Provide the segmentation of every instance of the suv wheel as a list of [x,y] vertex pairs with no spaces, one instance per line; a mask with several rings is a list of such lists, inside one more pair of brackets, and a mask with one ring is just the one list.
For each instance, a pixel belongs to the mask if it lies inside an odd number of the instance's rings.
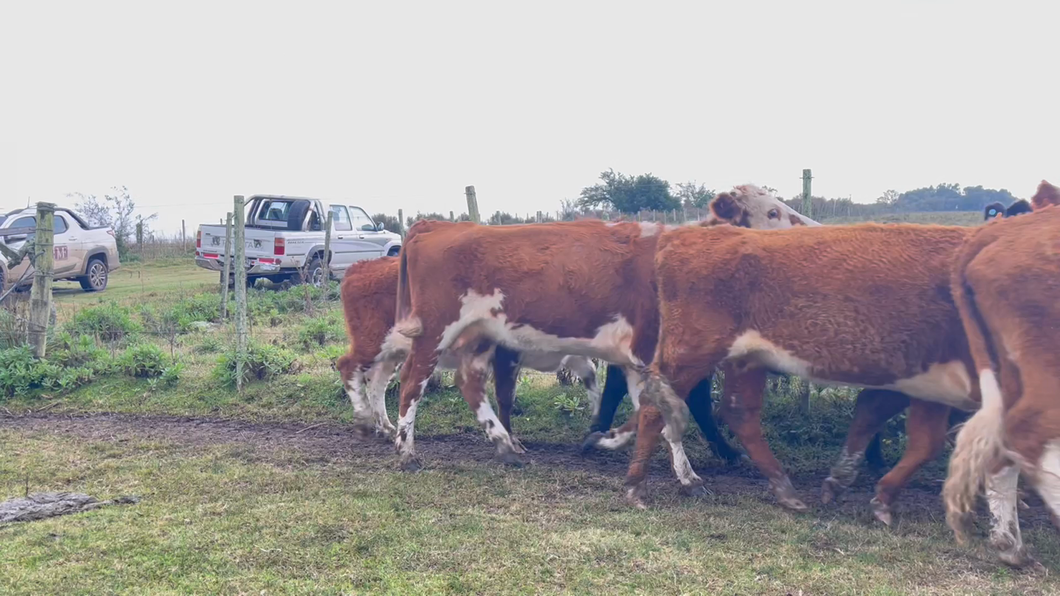
[[87,292],[95,292],[102,291],[107,287],[109,275],[108,268],[102,259],[98,258],[92,258],[89,263],[87,268],[86,275],[78,279],[83,290]]

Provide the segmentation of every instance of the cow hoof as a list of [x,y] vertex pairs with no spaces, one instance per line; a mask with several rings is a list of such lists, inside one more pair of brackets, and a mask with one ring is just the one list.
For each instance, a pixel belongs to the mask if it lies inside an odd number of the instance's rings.
[[395,441],[397,437],[397,429],[393,426],[389,426],[381,429],[377,429],[377,433],[389,442]]
[[353,425],[353,432],[356,437],[361,440],[366,440],[374,436],[376,432],[375,427],[370,423],[363,423],[355,421]]
[[640,510],[646,510],[647,506],[644,500],[646,493],[645,483],[643,482],[628,488],[626,494],[626,501],[634,507]]
[[680,492],[683,496],[697,498],[706,496],[710,494],[702,482],[694,484],[686,485],[681,485]]
[[998,551],[998,558],[1007,565],[1018,568],[1024,567],[1035,562],[1033,558],[1029,556],[1023,548]]
[[422,465],[418,458],[411,456],[412,457],[402,458],[400,462],[400,469],[405,472],[417,472],[422,469]]
[[511,436],[511,441],[513,449],[514,449],[515,453],[520,454],[524,454],[528,451],[526,449],[517,438]]
[[822,485],[821,492],[821,500],[823,504],[829,504],[837,500],[838,496],[846,489],[835,479],[831,477],[825,479]]
[[601,432],[593,432],[588,435],[581,446],[581,453],[584,454],[595,449],[600,441],[606,436]]
[[809,509],[804,502],[798,498],[797,494],[789,479],[786,477],[775,483],[771,482],[771,487],[776,498],[779,504],[783,507],[796,512],[804,512]]
[[876,496],[870,502],[875,518],[889,527],[892,526],[893,520],[893,513],[890,506],[881,502]]
[[507,451],[498,453],[498,457],[505,465],[520,468],[525,467],[525,462],[519,455],[519,454],[513,451]]

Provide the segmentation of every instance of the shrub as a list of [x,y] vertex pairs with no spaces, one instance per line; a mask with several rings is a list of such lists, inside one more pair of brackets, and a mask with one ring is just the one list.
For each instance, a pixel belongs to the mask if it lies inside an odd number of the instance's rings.
[[321,347],[331,342],[343,340],[345,333],[341,312],[333,312],[328,314],[308,319],[299,330],[298,339],[306,348]]
[[142,331],[142,327],[132,316],[129,309],[112,303],[103,303],[99,305],[80,309],[65,329],[72,334],[93,336],[109,342],[123,339],[127,336]]
[[[246,357],[243,368],[243,379],[245,383],[253,380],[267,380],[282,375],[296,373],[299,367],[294,354],[289,350],[274,345],[251,342],[248,346]],[[220,357],[214,371],[215,377],[227,386],[236,386],[236,368],[237,354],[234,346],[224,352]]]
[[203,354],[212,354],[220,352],[223,348],[223,343],[220,337],[216,335],[205,335],[202,341],[193,348],[195,352]]
[[137,378],[155,378],[162,377],[166,370],[173,365],[171,358],[158,346],[152,343],[141,343],[128,348],[121,357],[119,361],[120,367],[125,374]]
[[86,335],[76,337],[65,331],[60,331],[49,345],[47,352],[49,360],[69,369],[85,368],[98,372],[109,372],[114,360],[108,351],[98,346],[94,338]]

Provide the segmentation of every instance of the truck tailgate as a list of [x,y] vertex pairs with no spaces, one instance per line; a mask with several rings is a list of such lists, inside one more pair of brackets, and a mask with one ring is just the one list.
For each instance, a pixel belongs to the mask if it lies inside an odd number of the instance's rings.
[[[273,254],[274,242],[277,233],[270,230],[245,229],[245,251],[247,257],[259,257]],[[218,225],[200,225],[201,237],[201,252],[224,257],[226,227]]]

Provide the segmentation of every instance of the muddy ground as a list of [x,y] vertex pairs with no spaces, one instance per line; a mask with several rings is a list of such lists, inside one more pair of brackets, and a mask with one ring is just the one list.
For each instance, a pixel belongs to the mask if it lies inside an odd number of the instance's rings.
[[[96,441],[156,440],[187,448],[236,444],[252,448],[256,457],[266,461],[282,452],[300,452],[308,466],[348,465],[368,470],[397,471],[397,460],[392,444],[380,438],[360,439],[350,426],[334,423],[322,424],[251,422],[227,419],[113,414],[72,415],[43,413],[14,416],[0,414],[0,429],[53,433]],[[618,493],[628,465],[629,453],[598,451],[582,456],[578,445],[535,442],[521,439],[528,451],[526,458],[531,466],[577,470],[608,479]],[[868,506],[878,475],[864,469],[855,484],[834,505],[820,505],[820,486],[828,471],[794,476],[792,480],[803,499],[814,509],[807,515],[875,524]],[[491,462],[493,447],[482,434],[416,436],[416,449],[426,469],[476,462]],[[692,460],[696,470],[706,481],[708,490],[717,496],[738,495],[773,501],[762,476],[748,464],[726,467]],[[922,471],[898,497],[896,524],[903,519],[944,522],[944,512],[939,495],[944,478],[926,477]],[[677,493],[678,486],[663,458],[656,458],[649,483],[649,507],[652,495]],[[1019,511],[1022,525],[1050,524],[1048,513],[1037,496],[1028,490],[1023,498],[1030,508]],[[979,526],[984,527],[989,517],[981,503]]]

